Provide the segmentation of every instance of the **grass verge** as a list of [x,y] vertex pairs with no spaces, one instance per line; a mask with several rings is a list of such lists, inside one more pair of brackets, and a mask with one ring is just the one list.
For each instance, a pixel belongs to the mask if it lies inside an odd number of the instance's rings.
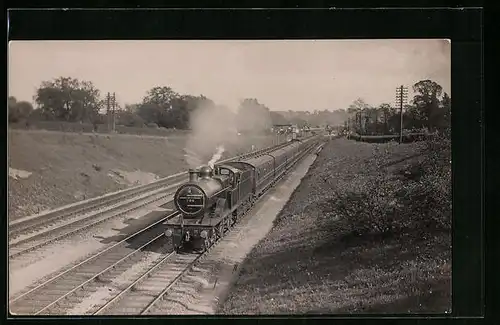
[[339,138],[329,142],[276,220],[273,230],[248,255],[226,300],[221,305],[217,313],[226,314],[382,313],[441,313],[451,311],[451,180],[450,143],[444,139],[400,145],[394,143],[376,144],[362,143]]

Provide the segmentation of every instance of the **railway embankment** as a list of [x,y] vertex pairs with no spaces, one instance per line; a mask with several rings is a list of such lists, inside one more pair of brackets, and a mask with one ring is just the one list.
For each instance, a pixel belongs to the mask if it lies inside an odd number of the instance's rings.
[[352,313],[367,312],[377,313],[444,312],[451,310],[451,168],[450,143],[443,138],[401,145],[394,143],[372,144],[343,139],[330,140],[276,219],[272,231],[253,248],[239,267],[239,272],[227,297],[219,306],[218,314]]
[[[169,136],[146,136],[126,134],[100,134],[35,130],[9,130],[8,136],[9,178],[8,192],[9,202],[9,220],[35,214],[61,206],[126,188],[131,186],[150,183],[156,179],[187,170],[187,155],[193,154],[186,150],[187,137],[185,133],[173,134]],[[227,147],[223,157],[227,157],[240,153],[239,150],[248,149],[254,144],[256,149],[271,145],[273,138],[260,139],[244,138]]]

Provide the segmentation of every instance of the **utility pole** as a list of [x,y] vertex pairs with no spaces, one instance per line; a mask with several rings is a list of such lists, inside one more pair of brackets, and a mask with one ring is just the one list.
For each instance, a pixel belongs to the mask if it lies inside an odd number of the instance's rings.
[[403,105],[407,103],[408,89],[408,88],[402,85],[396,89],[396,105],[400,105],[400,138],[399,143],[401,144],[402,143],[403,131]]
[[111,97],[109,92],[108,91],[106,98],[106,108],[107,124],[108,130],[109,132],[110,124],[110,103]]
[[115,94],[113,91],[112,104],[112,131],[114,134],[115,130],[115,115],[116,103],[116,99]]
[[115,93],[111,94],[112,93],[108,92],[106,98],[107,107],[106,112],[107,117],[108,131],[114,132],[115,130],[115,120],[116,104],[116,100]]

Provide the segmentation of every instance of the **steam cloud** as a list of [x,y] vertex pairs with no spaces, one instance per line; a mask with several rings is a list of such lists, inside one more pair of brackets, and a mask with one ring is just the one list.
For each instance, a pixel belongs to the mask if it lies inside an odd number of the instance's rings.
[[219,160],[222,158],[222,154],[223,154],[225,150],[224,146],[221,145],[217,147],[216,152],[212,157],[208,164],[212,169],[214,168],[214,164]]
[[269,119],[264,119],[258,116],[258,110],[253,114],[237,114],[225,106],[209,104],[202,104],[190,114],[190,125],[191,131],[187,139],[185,147],[185,157],[189,168],[197,168],[204,164],[208,164],[212,167],[218,161],[223,158],[224,154],[230,156],[249,151],[253,145],[257,148],[271,145],[270,141],[270,137],[261,135],[257,136],[249,136],[238,133],[246,129],[250,126],[253,131],[260,131],[266,128],[270,125]]
[[196,168],[214,159],[219,160],[227,147],[238,137],[236,128],[234,126],[234,113],[223,107],[206,104],[199,107],[190,114],[190,125],[191,131],[186,143],[186,161],[190,168]]

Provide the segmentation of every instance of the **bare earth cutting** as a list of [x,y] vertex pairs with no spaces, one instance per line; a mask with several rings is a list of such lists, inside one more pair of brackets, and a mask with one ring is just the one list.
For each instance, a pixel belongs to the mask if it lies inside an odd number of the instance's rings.
[[379,144],[367,144],[339,138],[327,144],[278,217],[272,230],[251,252],[242,264],[237,278],[227,298],[219,307],[219,314],[233,314],[376,313],[442,313],[451,311],[451,171],[449,142],[445,140],[431,143],[424,142],[399,145],[395,143]]

